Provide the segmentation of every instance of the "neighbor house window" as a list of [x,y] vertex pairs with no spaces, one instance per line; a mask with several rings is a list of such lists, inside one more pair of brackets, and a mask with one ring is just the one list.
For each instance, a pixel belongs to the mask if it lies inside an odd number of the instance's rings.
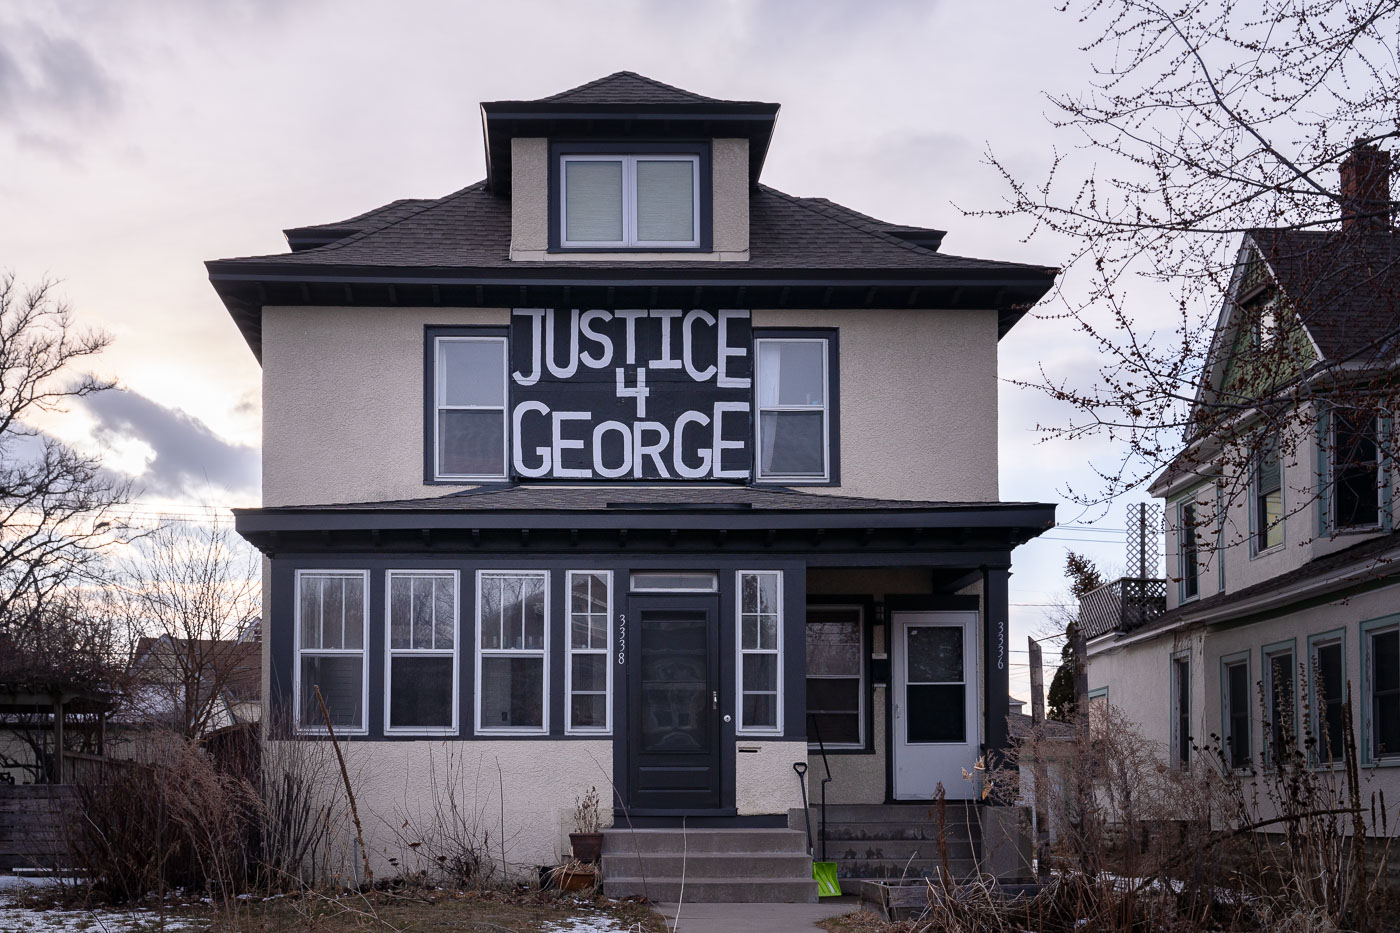
[[567,588],[569,596],[568,629],[569,646],[566,673],[566,693],[568,700],[567,733],[608,733],[611,729],[611,702],[612,671],[609,634],[611,607],[612,573],[608,571],[568,571]]
[[1190,655],[1184,655],[1172,659],[1171,666],[1172,741],[1173,761],[1177,767],[1184,769],[1190,766],[1192,741],[1191,733],[1190,676]]
[[1250,714],[1250,684],[1248,654],[1222,658],[1222,723],[1224,735],[1224,749],[1227,766],[1233,770],[1249,768],[1251,755]]
[[390,571],[386,573],[387,589],[388,662],[385,676],[386,710],[386,731],[410,733],[455,733],[457,729],[457,603],[457,574],[451,571]]
[[1332,495],[1334,527],[1338,529],[1359,528],[1373,528],[1380,523],[1379,453],[1377,439],[1377,419],[1373,414],[1337,409],[1332,412],[1330,461],[1332,465]]
[[777,571],[742,571],[737,574],[739,636],[738,733],[781,733],[782,711],[782,573]]
[[1295,660],[1293,644],[1289,643],[1286,647],[1265,648],[1263,652],[1264,692],[1268,714],[1267,735],[1268,746],[1266,751],[1270,763],[1276,767],[1296,746]]
[[1400,627],[1392,623],[1368,629],[1365,634],[1367,649],[1367,685],[1369,694],[1367,700],[1369,752],[1371,760],[1400,758]]
[[755,340],[757,409],[756,421],[757,479],[761,481],[789,481],[823,483],[831,480],[830,405],[830,342],[827,338],[793,337],[760,337]]
[[368,573],[363,571],[298,571],[296,575],[296,665],[294,674],[299,728],[306,731],[326,731],[327,720],[338,733],[362,734],[367,730],[366,711],[368,687],[365,657]]
[[566,248],[697,248],[702,245],[701,158],[698,154],[672,154],[658,153],[631,155],[579,153],[559,156],[559,245]]
[[455,334],[436,334],[431,338],[433,352],[432,475],[436,480],[479,481],[500,481],[506,478],[507,446],[506,415],[507,381],[507,338],[500,336],[475,336]]
[[477,579],[477,731],[528,734],[547,732],[548,571],[479,571]]
[[1283,520],[1282,471],[1277,434],[1264,437],[1256,456],[1254,484],[1255,551],[1262,551],[1283,544]]
[[1310,638],[1312,704],[1318,763],[1329,764],[1343,762],[1345,742],[1343,720],[1343,710],[1346,698],[1346,677],[1343,636],[1340,632],[1336,632]]
[[1197,597],[1199,593],[1199,575],[1197,545],[1197,526],[1196,503],[1191,500],[1178,504],[1177,529],[1179,549],[1179,572],[1180,582],[1179,601],[1183,602]]
[[809,743],[827,748],[864,748],[864,671],[865,663],[863,611],[859,606],[809,606],[806,621],[806,704],[811,729],[808,735]]

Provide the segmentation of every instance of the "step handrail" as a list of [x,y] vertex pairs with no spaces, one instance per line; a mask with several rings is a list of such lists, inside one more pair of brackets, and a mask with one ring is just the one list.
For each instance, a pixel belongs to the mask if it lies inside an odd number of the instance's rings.
[[824,767],[825,775],[821,782],[821,794],[819,832],[821,862],[827,861],[826,854],[826,785],[832,782],[832,778],[826,751],[821,735],[819,725],[813,713],[809,712],[808,717],[809,723],[816,738],[819,752]]

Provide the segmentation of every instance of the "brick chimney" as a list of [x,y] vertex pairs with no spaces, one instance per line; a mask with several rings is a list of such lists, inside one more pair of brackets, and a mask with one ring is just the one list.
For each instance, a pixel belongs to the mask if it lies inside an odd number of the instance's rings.
[[1380,231],[1390,227],[1393,215],[1390,193],[1391,155],[1377,146],[1358,143],[1340,164],[1341,223],[1343,231],[1362,232]]

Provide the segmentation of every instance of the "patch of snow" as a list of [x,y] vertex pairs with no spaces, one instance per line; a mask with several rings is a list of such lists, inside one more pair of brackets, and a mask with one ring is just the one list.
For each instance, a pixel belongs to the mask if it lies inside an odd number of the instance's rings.
[[597,910],[581,910],[578,916],[546,924],[541,929],[541,933],[627,933],[628,928],[610,915]]
[[5,933],[102,933],[177,933],[204,930],[208,927],[185,919],[163,918],[155,911],[147,910],[120,911],[111,909],[93,910],[34,910],[0,902],[0,929]]

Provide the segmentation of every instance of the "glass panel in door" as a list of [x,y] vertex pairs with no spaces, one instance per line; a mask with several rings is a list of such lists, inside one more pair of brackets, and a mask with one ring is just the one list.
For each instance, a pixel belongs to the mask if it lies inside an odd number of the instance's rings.
[[964,626],[953,626],[911,625],[906,627],[905,676],[905,691],[907,743],[960,743],[966,741],[966,686],[964,664]]

